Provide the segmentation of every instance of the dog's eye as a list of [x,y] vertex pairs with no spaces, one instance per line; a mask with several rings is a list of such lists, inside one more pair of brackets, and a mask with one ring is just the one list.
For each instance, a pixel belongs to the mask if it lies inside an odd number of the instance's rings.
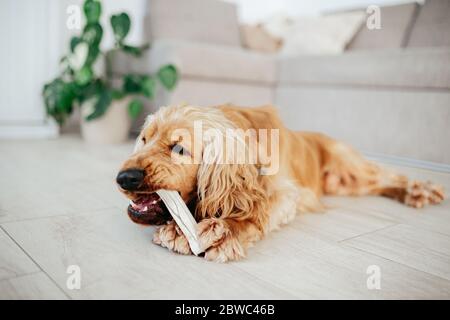
[[146,143],[146,138],[145,137],[141,137],[143,138],[141,139],[144,144]]
[[186,156],[190,156],[190,152],[180,145],[179,144],[175,144],[171,146],[171,151],[177,154]]

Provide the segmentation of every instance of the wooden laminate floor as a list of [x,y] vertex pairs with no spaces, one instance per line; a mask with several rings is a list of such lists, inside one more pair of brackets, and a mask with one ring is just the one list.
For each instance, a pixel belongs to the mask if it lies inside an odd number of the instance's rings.
[[[131,153],[132,143],[116,146],[88,146],[75,136],[66,136],[57,140],[41,141],[0,141],[0,299],[89,299],[93,298],[158,299],[293,299],[306,298],[345,299],[450,298],[450,201],[420,210],[409,208],[388,199],[373,197],[351,198],[327,197],[324,202],[332,208],[325,214],[301,214],[292,224],[272,234],[249,250],[247,260],[225,264],[209,263],[198,257],[177,255],[151,243],[152,227],[144,228],[132,223],[124,212],[128,201],[116,190],[114,179],[120,164]],[[450,175],[442,173],[404,167],[397,170],[416,178],[430,180],[443,185],[450,191]],[[70,289],[68,268],[73,265],[78,266],[81,273],[80,289]],[[379,271],[379,289],[369,289],[366,282],[374,270]]]

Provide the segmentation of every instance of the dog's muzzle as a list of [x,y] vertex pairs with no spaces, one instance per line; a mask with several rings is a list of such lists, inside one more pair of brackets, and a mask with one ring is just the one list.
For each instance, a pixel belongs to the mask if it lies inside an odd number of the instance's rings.
[[128,191],[135,191],[141,186],[144,179],[145,174],[144,170],[138,169],[129,169],[119,172],[116,178],[116,181],[121,188]]
[[141,196],[138,200],[130,201],[127,211],[130,218],[133,221],[140,224],[151,225],[162,225],[173,218],[157,193],[152,193]]
[[130,200],[130,204],[127,209],[127,212],[131,220],[136,223],[147,225],[161,225],[172,219],[172,217],[166,207],[157,193],[147,191],[144,185],[145,172],[144,170],[132,168],[118,172],[116,179],[117,184],[124,190],[130,192],[135,192],[136,199]]

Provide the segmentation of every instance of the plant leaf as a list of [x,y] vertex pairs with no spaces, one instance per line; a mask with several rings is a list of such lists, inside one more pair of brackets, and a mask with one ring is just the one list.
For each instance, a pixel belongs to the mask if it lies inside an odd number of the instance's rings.
[[73,54],[75,48],[79,43],[83,41],[80,37],[76,36],[73,36],[70,41],[70,50]]
[[148,76],[144,76],[142,79],[141,84],[141,90],[143,95],[150,99],[154,96],[155,87],[155,83],[156,84],[154,79]]
[[68,56],[68,62],[70,67],[74,70],[80,70],[86,63],[88,56],[89,47],[87,43],[85,42],[79,42],[76,46],[73,51],[73,53]]
[[100,43],[103,35],[103,30],[100,24],[98,23],[90,23],[92,24],[87,24],[83,30],[82,39],[90,45],[97,46],[99,46]]
[[124,12],[119,14],[111,16],[110,21],[112,27],[116,42],[120,44],[124,39],[127,35],[130,29],[131,23],[130,17]]
[[172,90],[175,86],[177,82],[178,78],[178,74],[177,70],[174,65],[168,64],[170,65],[165,65],[158,70],[157,75],[158,78],[165,88],[169,90]]
[[73,84],[65,82],[60,78],[56,78],[51,82],[44,85],[43,92],[43,96],[47,114],[53,117],[57,121],[59,125],[63,124],[68,115],[70,115],[73,109],[73,103],[75,96],[73,88]]
[[112,100],[112,93],[109,89],[104,89],[99,95],[98,99],[95,104],[94,107],[94,111],[85,118],[88,121],[90,121],[100,117],[105,114]]
[[141,92],[141,88],[142,88],[141,84],[142,78],[140,75],[130,74],[126,74],[123,78],[123,91],[127,93],[137,93]]
[[87,84],[91,81],[93,77],[93,73],[92,68],[88,66],[85,66],[80,69],[81,70],[76,71],[75,76],[75,81],[77,85],[83,86]]
[[112,99],[117,100],[122,99],[125,95],[125,94],[122,90],[116,89],[112,89]]
[[76,98],[80,104],[93,97],[98,96],[99,96],[102,91],[105,90],[105,84],[99,79],[94,79],[96,80],[91,81],[87,84],[82,86],[78,85],[75,82],[74,86],[74,90],[76,97]]
[[87,22],[88,24],[93,23],[97,23],[99,20],[101,13],[101,4],[99,1],[91,0],[86,0],[84,3],[83,8]]
[[100,53],[100,50],[98,46],[94,46],[93,45],[89,46],[88,54],[85,63],[85,65],[90,66],[92,66],[96,60]]
[[137,98],[131,101],[128,106],[128,110],[129,114],[132,119],[136,119],[143,109],[143,105],[142,101]]
[[138,57],[142,55],[144,51],[148,49],[149,47],[149,45],[148,44],[138,47],[140,46],[132,46],[123,44],[121,47],[124,52],[135,56]]

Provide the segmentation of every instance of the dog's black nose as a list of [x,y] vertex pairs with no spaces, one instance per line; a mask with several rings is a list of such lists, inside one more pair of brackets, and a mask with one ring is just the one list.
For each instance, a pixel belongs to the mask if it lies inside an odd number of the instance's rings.
[[130,169],[119,172],[119,173],[116,178],[116,182],[124,189],[129,191],[133,191],[137,189],[141,184],[144,178],[144,170],[138,169]]

